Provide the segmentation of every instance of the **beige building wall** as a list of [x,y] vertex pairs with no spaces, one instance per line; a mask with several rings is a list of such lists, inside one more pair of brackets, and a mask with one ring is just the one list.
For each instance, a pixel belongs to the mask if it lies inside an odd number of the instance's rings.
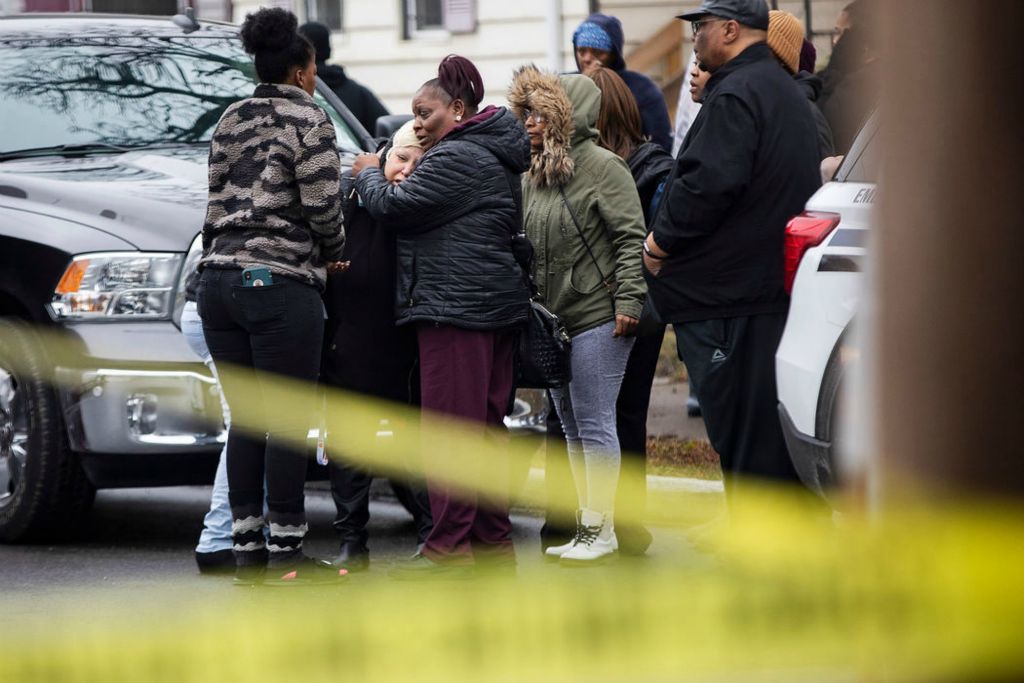
[[[548,64],[549,29],[546,18],[548,0],[477,0],[477,29],[474,33],[454,34],[441,31],[425,33],[408,39],[403,39],[403,20],[400,0],[344,0],[344,30],[332,35],[332,62],[343,65],[350,76],[371,88],[392,112],[403,113],[409,110],[412,96],[423,82],[436,76],[437,65],[444,56],[454,53],[470,57],[478,67],[484,80],[487,103],[504,104],[504,94],[514,69],[523,64],[533,62],[550,69],[557,65]],[[573,64],[571,53],[571,33],[589,12],[589,0],[562,0],[560,53],[557,68],[568,69]],[[240,22],[246,13],[265,3],[235,3],[235,21]]]
[[[598,3],[602,12],[619,17],[625,29],[627,54],[660,29],[677,15],[700,6],[699,0],[606,0]],[[819,68],[826,63],[831,50],[830,32],[839,13],[851,0],[811,0],[812,31],[822,34],[814,36],[813,41],[818,51]],[[805,3],[801,0],[779,0],[778,8],[796,15],[801,21],[805,21]],[[685,50],[692,49],[690,32],[687,27]]]
[[[575,68],[571,50],[571,33],[590,12],[591,0],[560,0],[559,50],[555,63],[549,63],[549,46],[552,41],[548,17],[553,0],[476,0],[477,24],[474,33],[456,34],[440,31],[404,38],[401,0],[338,0],[343,2],[344,27],[332,36],[333,53],[331,62],[343,65],[350,76],[371,88],[392,112],[403,113],[409,110],[412,96],[421,83],[435,76],[437,63],[447,54],[456,53],[469,57],[476,63],[483,76],[487,103],[504,104],[504,93],[514,68],[532,62],[544,67],[565,70]],[[609,0],[596,3],[600,11],[617,16],[623,21],[627,55],[682,12],[699,6],[699,0]],[[812,0],[812,15],[815,31],[831,31],[836,15],[849,0]],[[235,0],[234,21],[241,22],[246,14],[263,5],[288,6],[304,19],[306,3],[302,0]],[[804,19],[803,0],[780,0],[779,7]],[[819,52],[819,64],[824,64],[830,50],[829,36],[823,35],[815,39]],[[688,27],[682,51],[692,50]],[[656,70],[649,74],[658,81],[663,75]]]

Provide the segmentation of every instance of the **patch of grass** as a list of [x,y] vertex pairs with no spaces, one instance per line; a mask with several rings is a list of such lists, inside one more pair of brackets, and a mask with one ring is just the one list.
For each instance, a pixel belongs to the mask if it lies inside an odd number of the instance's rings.
[[649,437],[647,443],[647,453],[648,473],[653,475],[683,477],[713,480],[722,480],[722,475],[719,457],[707,440],[681,439],[677,437]]

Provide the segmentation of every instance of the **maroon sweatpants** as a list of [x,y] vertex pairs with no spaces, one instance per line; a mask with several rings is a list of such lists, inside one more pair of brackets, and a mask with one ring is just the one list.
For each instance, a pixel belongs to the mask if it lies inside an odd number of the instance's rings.
[[[468,330],[444,325],[421,324],[417,327],[421,372],[421,400],[425,420],[433,412],[454,416],[500,429],[494,431],[501,435],[504,429],[503,423],[513,382],[514,335],[506,332]],[[479,559],[514,561],[507,495],[495,498],[460,491],[455,493],[442,483],[430,479],[431,457],[445,457],[434,448],[422,454],[428,478],[427,484],[434,526],[425,543],[424,554],[434,561],[467,564]],[[507,465],[492,449],[502,447],[492,436],[489,440],[482,439],[481,458],[495,457],[501,464],[484,470],[508,482]]]

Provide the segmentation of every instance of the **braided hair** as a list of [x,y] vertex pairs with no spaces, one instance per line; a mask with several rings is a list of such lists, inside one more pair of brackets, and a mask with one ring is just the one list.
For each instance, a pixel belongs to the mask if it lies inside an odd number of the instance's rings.
[[484,89],[482,78],[476,66],[467,58],[457,55],[448,55],[439,64],[437,77],[423,84],[422,89],[431,90],[439,99],[447,104],[457,99],[461,100],[464,104],[468,113],[472,114],[476,112],[478,106],[483,99]]

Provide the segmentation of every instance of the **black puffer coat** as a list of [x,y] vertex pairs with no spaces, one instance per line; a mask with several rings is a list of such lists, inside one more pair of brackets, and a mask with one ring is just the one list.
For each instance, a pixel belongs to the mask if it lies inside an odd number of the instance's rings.
[[398,324],[424,321],[477,330],[514,328],[526,321],[529,293],[522,270],[513,257],[512,238],[521,228],[522,201],[519,176],[530,167],[530,144],[524,127],[508,109],[488,108],[444,137],[423,156],[416,170],[401,185],[390,186],[379,169],[364,169],[356,179],[356,188],[372,218],[398,235],[399,266],[396,319]]

